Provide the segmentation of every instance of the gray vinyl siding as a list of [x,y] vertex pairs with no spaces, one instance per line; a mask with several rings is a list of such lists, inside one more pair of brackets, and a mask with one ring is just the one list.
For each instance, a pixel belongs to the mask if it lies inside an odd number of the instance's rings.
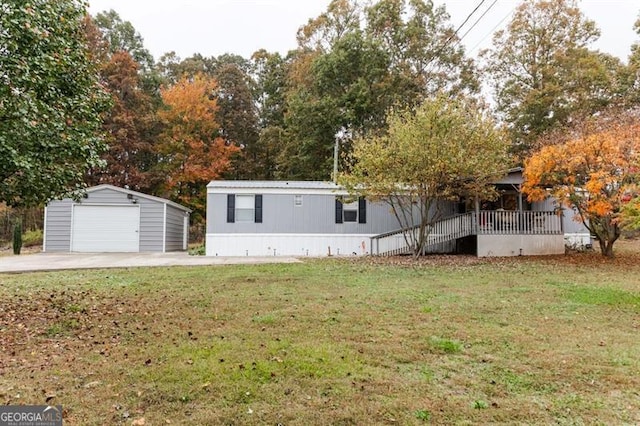
[[176,251],[183,250],[184,226],[184,222],[185,212],[182,211],[172,206],[167,205],[166,220],[166,233],[165,240],[166,242],[165,251]]
[[66,252],[70,251],[71,237],[70,232],[71,228],[72,210],[73,201],[69,200],[58,200],[50,202],[47,207],[46,228],[46,240],[44,244],[46,252]]
[[307,194],[302,193],[302,206],[294,206],[294,194],[263,194],[263,223],[243,222],[227,223],[227,193],[209,193],[207,203],[207,233],[225,234],[230,233],[254,233],[329,234],[379,234],[399,229],[398,222],[387,204],[366,202],[366,223],[362,224],[355,222],[335,223],[335,196],[331,195]]
[[[563,215],[562,220],[563,232],[566,234],[589,233],[588,229],[581,222],[574,219],[577,212],[570,208],[563,206]],[[549,198],[541,202],[533,203],[532,209],[535,210],[548,210],[546,211],[554,210],[559,206],[556,200]]]

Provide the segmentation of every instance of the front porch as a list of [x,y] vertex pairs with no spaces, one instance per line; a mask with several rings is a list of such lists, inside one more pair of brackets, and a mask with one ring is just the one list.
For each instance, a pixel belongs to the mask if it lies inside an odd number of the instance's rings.
[[[562,254],[565,250],[564,222],[561,209],[549,210],[550,205],[543,203],[528,203],[522,193],[522,167],[510,170],[503,178],[493,183],[499,195],[494,201],[483,201],[478,198],[462,200],[455,211],[461,212],[433,222],[428,228],[423,254],[434,253],[473,253],[479,257]],[[403,230],[396,231],[372,237],[370,243],[372,255],[390,255],[411,254],[413,251],[407,242]],[[417,234],[418,228],[408,231]]]
[[[564,254],[564,233],[562,227],[562,218],[554,211],[524,211],[482,210],[480,211],[455,215],[435,222],[428,227],[426,242],[422,254],[441,252],[458,253],[471,246],[478,257]],[[404,230],[397,231],[370,237],[371,255],[384,256],[412,254],[411,247],[407,243]],[[407,232],[417,233],[419,229],[415,228]]]

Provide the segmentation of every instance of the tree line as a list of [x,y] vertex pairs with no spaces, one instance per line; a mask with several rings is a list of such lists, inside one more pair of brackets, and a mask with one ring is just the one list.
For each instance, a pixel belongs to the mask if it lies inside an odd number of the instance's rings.
[[[506,27],[494,34],[492,46],[473,59],[466,52],[445,8],[427,0],[332,1],[325,12],[299,27],[296,48],[284,55],[259,49],[249,59],[231,53],[209,58],[198,53],[184,59],[169,51],[156,60],[144,46],[142,36],[113,10],[88,17],[83,3],[77,0],[6,2],[0,15],[0,79],[5,81],[0,87],[0,150],[1,200],[10,205],[32,205],[73,193],[85,185],[108,183],[172,199],[194,209],[196,222],[204,219],[206,184],[212,179],[331,179],[335,138],[341,138],[341,171],[353,170],[354,141],[383,139],[388,134],[390,117],[395,121],[405,111],[416,111],[427,101],[449,99],[491,114],[514,159],[512,165],[522,164],[544,145],[545,136],[613,107],[628,111],[640,103],[640,46],[632,45],[627,62],[592,48],[600,33],[594,22],[583,16],[575,0],[530,0],[518,5]],[[482,86],[491,87],[493,103],[484,98]],[[640,34],[640,19],[634,28]]]

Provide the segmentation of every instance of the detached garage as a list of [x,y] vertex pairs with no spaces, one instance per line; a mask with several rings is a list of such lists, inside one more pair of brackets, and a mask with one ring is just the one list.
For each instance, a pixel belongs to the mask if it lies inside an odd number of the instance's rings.
[[189,216],[191,210],[168,200],[109,185],[99,185],[86,190],[85,196],[78,201],[67,199],[51,201],[45,209],[43,252],[164,252],[186,250],[188,242]]

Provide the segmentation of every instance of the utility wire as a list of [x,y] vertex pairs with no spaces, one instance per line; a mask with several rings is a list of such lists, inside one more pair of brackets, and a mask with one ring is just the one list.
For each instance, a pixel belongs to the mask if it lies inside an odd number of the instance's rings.
[[494,0],[493,2],[472,25],[456,42],[454,45],[460,43],[477,25],[490,10],[494,7],[498,0]]
[[[454,32],[444,43],[443,48],[455,37],[460,30],[469,20],[476,12],[486,0],[481,0],[480,2],[473,10],[458,27]],[[438,54],[441,53],[439,50]]]
[[449,43],[458,33],[462,28],[471,18],[486,0],[481,0],[475,8],[469,13],[465,19],[458,27],[442,44],[437,50],[435,54],[431,57],[424,67],[427,67],[442,53]]
[[470,49],[468,53],[472,52],[480,46],[486,39],[486,38],[495,33],[495,30],[502,25],[502,24],[508,17],[512,15],[515,9],[512,9],[488,32]]

